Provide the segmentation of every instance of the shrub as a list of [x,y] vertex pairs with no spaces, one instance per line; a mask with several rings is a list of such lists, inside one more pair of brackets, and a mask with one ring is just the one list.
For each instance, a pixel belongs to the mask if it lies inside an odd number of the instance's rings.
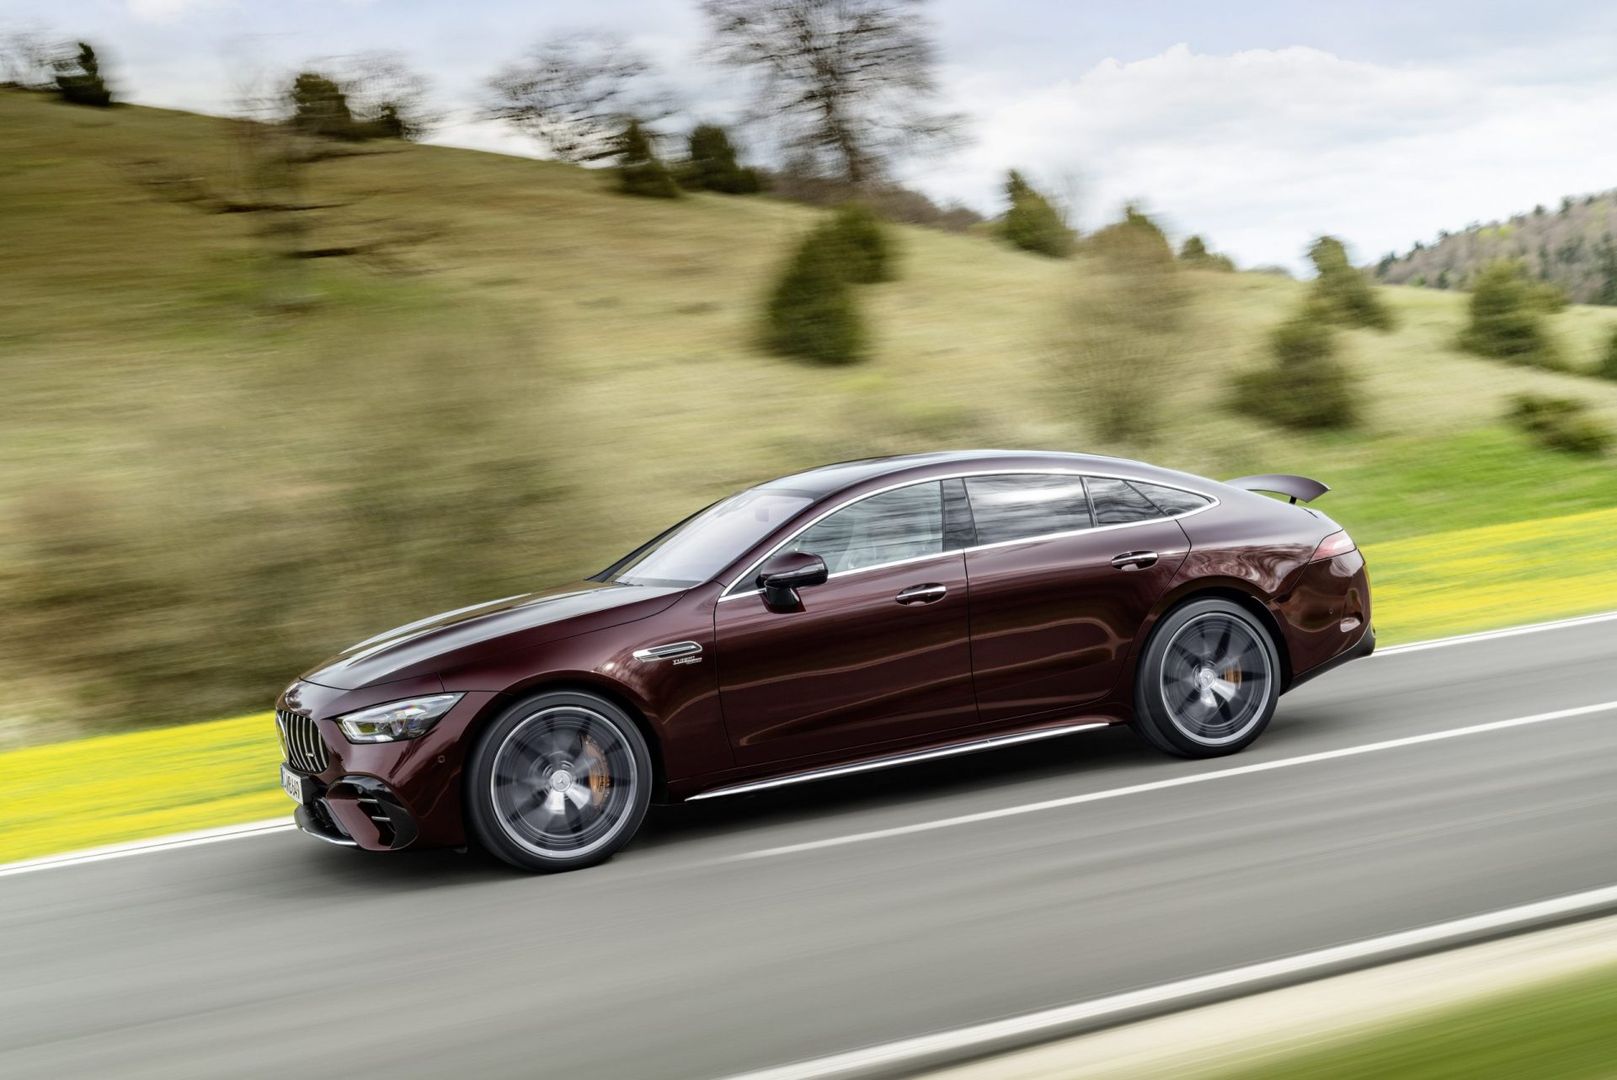
[[1461,347],[1478,355],[1517,364],[1557,369],[1564,366],[1543,325],[1542,301],[1535,297],[1533,287],[1523,275],[1519,264],[1501,260],[1484,268],[1477,277],[1469,304],[1470,322],[1459,338]]
[[1020,249],[1055,258],[1063,258],[1071,254],[1076,238],[1057,209],[1047,198],[1031,187],[1019,173],[1013,170],[1009,175],[1005,189],[1010,205],[1000,225],[1000,234],[1007,241]]
[[345,92],[335,80],[318,72],[302,72],[296,76],[288,93],[288,100],[291,110],[290,122],[293,126],[310,135],[347,140],[360,140],[367,136],[354,119]]
[[893,280],[895,276],[890,238],[887,230],[873,209],[866,203],[850,202],[838,209],[829,227],[831,240],[842,248],[842,267],[848,281],[859,284],[878,283]]
[[1272,331],[1269,344],[1273,365],[1237,374],[1234,381],[1234,404],[1239,410],[1261,416],[1281,426],[1296,428],[1344,428],[1353,426],[1358,420],[1358,386],[1352,371],[1336,357],[1336,342],[1329,312],[1316,300]]
[[1311,247],[1309,255],[1317,270],[1314,294],[1320,310],[1328,318],[1344,326],[1389,330],[1395,325],[1391,312],[1383,303],[1368,277],[1350,263],[1345,246],[1334,237],[1322,236]]
[[757,170],[741,166],[738,161],[737,152],[724,128],[711,124],[702,124],[693,129],[688,138],[688,157],[678,170],[678,181],[684,188],[730,194],[752,194],[761,190],[761,178]]
[[866,352],[866,329],[843,264],[844,246],[831,227],[822,226],[805,237],[787,264],[767,301],[765,343],[770,349],[781,354],[829,365],[848,364],[862,360]]
[[93,48],[87,43],[79,42],[77,52],[57,58],[51,62],[55,72],[54,79],[60,97],[65,102],[96,107],[106,107],[112,105],[112,95],[99,71],[99,60]]
[[620,189],[623,193],[641,196],[672,198],[680,196],[679,187],[663,163],[656,157],[649,133],[636,120],[630,120],[615,142],[613,150]]
[[1614,437],[1611,428],[1589,412],[1587,404],[1581,400],[1528,393],[1513,396],[1506,418],[1545,448],[1580,454],[1600,454],[1612,445]]

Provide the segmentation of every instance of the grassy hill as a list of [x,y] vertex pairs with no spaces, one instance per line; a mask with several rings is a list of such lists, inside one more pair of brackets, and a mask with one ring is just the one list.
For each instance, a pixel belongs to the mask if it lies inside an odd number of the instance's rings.
[[1538,207],[1505,220],[1473,224],[1457,232],[1442,232],[1434,243],[1416,245],[1410,251],[1383,259],[1376,267],[1377,278],[1389,284],[1408,284],[1444,289],[1466,289],[1478,272],[1490,263],[1502,259],[1521,261],[1533,278],[1558,284],[1575,302],[1617,306],[1617,191],[1566,199],[1556,208]]
[[[1454,351],[1464,299],[1428,289],[1387,289],[1399,329],[1345,333],[1344,358],[1366,376],[1365,428],[1333,437],[1275,431],[1225,407],[1228,373],[1260,359],[1267,330],[1296,307],[1305,284],[1265,275],[1191,272],[1193,324],[1178,372],[1161,389],[1170,427],[1149,446],[1103,446],[1090,435],[1082,384],[1058,379],[1050,359],[1076,296],[1094,286],[1095,266],[1016,253],[983,236],[898,229],[901,280],[864,291],[876,335],[873,360],[857,368],[819,369],[772,357],[756,347],[758,299],[792,244],[818,220],[818,211],[768,198],[632,199],[615,194],[602,174],[558,164],[411,144],[311,167],[310,201],[352,204],[317,214],[316,228],[337,235],[385,221],[419,225],[429,236],[387,273],[340,259],[305,262],[293,288],[308,304],[291,310],[264,302],[287,291],[286,271],[266,256],[254,214],[215,214],[159,197],[137,181],[156,167],[224,189],[240,180],[240,131],[229,121],[152,109],[80,110],[17,92],[0,92],[0,363],[8,407],[0,431],[0,683],[7,687],[0,742],[254,710],[322,654],[407,618],[590,571],[694,507],[742,485],[822,461],[926,448],[988,444],[1122,452],[1216,476],[1275,470],[1314,474],[1337,488],[1322,505],[1371,544],[1617,506],[1617,471],[1608,463],[1537,451],[1496,423],[1507,395],[1527,388],[1583,397],[1617,421],[1617,384],[1484,362]],[[1575,307],[1554,318],[1555,333],[1582,355],[1617,325],[1617,311]]]

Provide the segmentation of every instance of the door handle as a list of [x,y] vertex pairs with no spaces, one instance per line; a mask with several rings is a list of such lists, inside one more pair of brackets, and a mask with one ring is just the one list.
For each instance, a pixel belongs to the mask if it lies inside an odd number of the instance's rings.
[[907,605],[931,603],[942,599],[947,594],[947,588],[943,584],[929,583],[908,588],[898,593],[895,599],[900,604]]
[[1114,556],[1110,561],[1113,567],[1124,570],[1134,570],[1147,568],[1155,564],[1159,557],[1156,552],[1148,551],[1133,551]]

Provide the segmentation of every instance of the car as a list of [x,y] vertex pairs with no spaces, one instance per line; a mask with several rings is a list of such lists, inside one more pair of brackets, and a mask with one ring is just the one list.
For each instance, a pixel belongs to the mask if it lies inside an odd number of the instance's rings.
[[1308,478],[1275,474],[1218,482],[1125,459],[1058,452],[959,451],[831,464],[754,486],[688,517],[584,581],[449,612],[400,627],[357,644],[297,679],[276,702],[284,784],[302,830],[330,842],[377,851],[477,846],[526,871],[566,870],[597,863],[625,846],[652,804],[729,796],[1123,724],[1160,751],[1202,759],[1242,750],[1266,729],[1282,693],[1375,647],[1365,561],[1343,528],[1307,504],[1329,489]]

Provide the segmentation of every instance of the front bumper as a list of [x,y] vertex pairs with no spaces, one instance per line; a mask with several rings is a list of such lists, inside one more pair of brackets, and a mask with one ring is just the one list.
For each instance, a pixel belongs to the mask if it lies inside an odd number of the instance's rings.
[[421,738],[388,743],[353,744],[342,735],[335,717],[372,705],[442,691],[440,680],[407,680],[349,691],[299,681],[276,704],[277,714],[295,714],[316,732],[319,741],[311,756],[307,726],[284,757],[292,771],[308,779],[305,799],[294,813],[294,821],[305,833],[327,842],[374,851],[395,851],[412,848],[465,846],[466,838],[461,795],[464,748],[471,726],[497,694],[470,691]]

